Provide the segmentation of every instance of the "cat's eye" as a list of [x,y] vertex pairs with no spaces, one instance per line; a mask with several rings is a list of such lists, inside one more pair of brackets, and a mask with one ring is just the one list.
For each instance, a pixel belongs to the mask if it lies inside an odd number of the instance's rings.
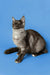
[[15,24],[17,24],[16,22]]

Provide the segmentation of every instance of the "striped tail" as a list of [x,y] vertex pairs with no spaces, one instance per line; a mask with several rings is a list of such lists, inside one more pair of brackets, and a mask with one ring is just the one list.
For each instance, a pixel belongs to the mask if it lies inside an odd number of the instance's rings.
[[16,52],[20,51],[19,50],[19,48],[17,47],[13,48],[11,48],[5,51],[4,54],[10,54]]

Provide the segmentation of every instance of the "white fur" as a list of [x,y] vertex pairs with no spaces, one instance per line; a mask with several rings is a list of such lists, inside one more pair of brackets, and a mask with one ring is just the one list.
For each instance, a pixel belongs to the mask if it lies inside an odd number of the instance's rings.
[[18,63],[18,61],[15,61],[15,63]]
[[13,29],[13,40],[16,46],[21,47],[22,52],[24,49],[24,45],[25,43],[23,39],[26,35],[26,33],[24,29],[25,28],[20,28],[22,29]]
[[31,55],[35,57],[35,55],[33,54]]
[[[18,41],[19,41],[23,39],[26,35],[25,30],[24,32],[24,28],[22,29],[13,29],[13,39],[17,40]],[[19,39],[20,40],[18,40],[18,39]]]
[[[21,39],[25,36],[25,33],[24,28],[20,28],[22,29],[13,29],[13,38],[18,39],[20,38]],[[22,35],[22,38],[21,37]]]

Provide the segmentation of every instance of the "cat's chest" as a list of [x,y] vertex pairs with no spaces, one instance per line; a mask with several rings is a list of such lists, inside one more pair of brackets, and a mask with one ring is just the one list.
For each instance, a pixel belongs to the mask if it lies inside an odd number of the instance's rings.
[[19,46],[23,46],[22,45],[24,41],[23,38],[24,40],[25,34],[24,32],[17,31],[13,31],[13,40],[15,44],[15,45]]
[[22,33],[18,32],[13,32],[13,39],[19,40],[17,39],[23,39],[21,37],[23,36]]
[[18,45],[18,42],[19,44],[22,40],[24,38],[22,33],[20,32],[13,32],[13,40],[16,45]]

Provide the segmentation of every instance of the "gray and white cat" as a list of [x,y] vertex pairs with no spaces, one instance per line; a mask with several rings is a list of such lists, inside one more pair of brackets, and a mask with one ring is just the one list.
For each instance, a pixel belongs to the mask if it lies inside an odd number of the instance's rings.
[[26,30],[24,29],[25,25],[25,17],[23,16],[20,20],[16,20],[13,16],[12,18],[13,22],[12,24],[13,32],[13,41],[14,43],[17,47],[9,49],[5,51],[5,54],[9,54],[14,52],[18,52],[17,55],[19,55],[17,59],[15,61],[16,63],[20,63],[23,59],[25,55],[25,54],[30,53],[28,54],[32,54],[32,56],[37,56],[41,54],[46,53],[48,52],[45,47],[46,45],[46,43],[42,36],[37,32],[33,30],[29,29],[30,30]]

